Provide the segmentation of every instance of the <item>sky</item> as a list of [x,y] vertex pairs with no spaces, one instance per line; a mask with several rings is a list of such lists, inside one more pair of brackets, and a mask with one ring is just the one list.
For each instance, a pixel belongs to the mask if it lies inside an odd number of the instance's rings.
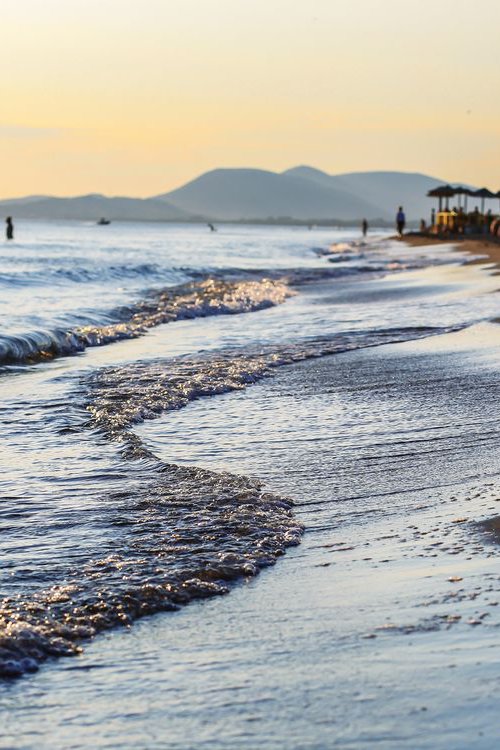
[[92,192],[146,197],[171,190],[207,170],[222,167],[252,167],[279,171],[304,163],[332,173],[385,169],[422,172],[443,179],[500,189],[500,71],[498,46],[500,0],[2,0],[0,135],[0,198],[35,194],[74,195]]

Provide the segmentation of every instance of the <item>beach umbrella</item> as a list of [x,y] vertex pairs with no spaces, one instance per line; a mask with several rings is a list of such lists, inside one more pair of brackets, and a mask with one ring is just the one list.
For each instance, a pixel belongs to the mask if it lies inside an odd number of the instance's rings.
[[430,197],[437,197],[439,200],[439,211],[443,210],[442,209],[442,199],[445,198],[446,200],[446,208],[448,208],[448,201],[449,197],[453,197],[455,194],[455,190],[452,186],[448,185],[442,185],[428,191],[427,196]]
[[477,198],[481,198],[481,213],[485,214],[484,213],[484,209],[485,199],[494,198],[498,196],[486,188],[482,188],[478,190],[473,192],[472,191],[472,195]]

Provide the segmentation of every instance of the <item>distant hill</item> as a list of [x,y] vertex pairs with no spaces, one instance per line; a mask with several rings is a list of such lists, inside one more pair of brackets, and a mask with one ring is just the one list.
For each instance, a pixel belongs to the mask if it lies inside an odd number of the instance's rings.
[[46,198],[49,196],[39,195],[29,195],[31,196],[20,197],[22,198],[8,199],[0,202],[0,204],[7,204],[14,205],[19,206],[17,205],[25,204],[41,200]]
[[445,181],[422,174],[389,171],[361,172],[332,175],[308,166],[298,166],[281,173],[256,169],[218,169],[207,172],[175,190],[147,199],[112,197],[96,194],[66,198],[46,196],[31,196],[0,202],[0,210],[5,216],[11,214],[16,218],[43,219],[69,219],[95,221],[102,217],[112,220],[189,221],[286,221],[359,222],[364,218],[373,223],[380,221],[393,222],[398,205],[403,205],[409,221],[428,220],[434,202],[426,197],[427,190]]
[[112,220],[139,220],[161,221],[184,220],[196,218],[181,209],[170,205],[166,201],[120,197],[108,197],[98,194],[92,194],[83,196],[68,198],[61,198],[46,196],[35,196],[24,199],[16,199],[8,201],[0,201],[0,210],[6,215],[12,213],[17,218],[39,219],[86,220],[95,221],[102,217]]
[[432,206],[436,205],[435,201],[426,197],[427,192],[438,184],[442,184],[447,181],[419,173],[411,173],[391,171],[358,172],[333,175],[329,175],[319,170],[306,166],[301,166],[286,171],[285,174],[301,177],[325,186],[331,185],[337,189],[343,189],[379,206],[383,218],[393,218],[399,205],[403,205],[409,220],[417,220],[421,218],[428,220]]
[[374,218],[383,216],[378,206],[365,198],[335,185],[322,185],[298,175],[287,173],[282,174],[256,169],[218,169],[206,173],[176,190],[157,196],[156,199],[164,200],[186,212],[205,215],[215,220],[227,220],[279,218],[291,218],[301,220],[326,219],[358,220],[366,215]]

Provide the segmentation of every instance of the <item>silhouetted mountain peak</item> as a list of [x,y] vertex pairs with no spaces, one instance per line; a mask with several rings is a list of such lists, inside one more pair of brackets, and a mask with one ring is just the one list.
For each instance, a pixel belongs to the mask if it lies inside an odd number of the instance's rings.
[[0,203],[4,211],[29,218],[53,218],[96,219],[102,216],[112,219],[151,220],[259,220],[341,221],[358,222],[364,217],[370,221],[378,219],[393,220],[398,206],[403,205],[410,221],[429,217],[432,203],[426,196],[428,190],[443,181],[420,173],[389,171],[356,172],[333,175],[307,165],[299,165],[280,173],[254,168],[217,168],[204,173],[177,189],[148,199],[131,198],[122,196],[107,197],[97,192],[71,198],[39,197],[34,196]]
[[330,177],[329,174],[317,168],[306,165],[299,165],[288,169],[282,172],[282,174],[287,175],[291,175],[303,177]]

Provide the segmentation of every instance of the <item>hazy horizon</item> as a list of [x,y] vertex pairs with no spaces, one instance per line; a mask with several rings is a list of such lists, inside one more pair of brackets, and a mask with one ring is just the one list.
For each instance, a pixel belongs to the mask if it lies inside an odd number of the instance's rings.
[[69,197],[38,195],[4,201],[0,201],[4,212],[11,213],[19,218],[96,220],[101,215],[113,220],[150,220],[155,221],[190,220],[235,221],[296,220],[311,223],[326,221],[358,223],[363,218],[373,221],[391,220],[398,205],[406,205],[410,221],[430,216],[432,201],[426,195],[441,179],[416,173],[392,172],[358,172],[333,175],[302,165],[280,173],[251,169],[221,169],[209,171],[174,190],[145,199],[126,196],[108,196],[97,193]]
[[500,20],[500,5],[493,0],[482,0],[479,9],[464,1],[399,0],[354,0],[349,5],[318,0],[292,7],[289,2],[256,0],[251,4],[229,0],[186,0],[181,4],[168,0],[123,0],[119,5],[111,0],[46,0],[8,0],[1,10],[5,33],[0,53],[4,84],[4,110],[0,122],[0,195],[11,198],[38,193],[67,196],[97,192],[145,197],[168,191],[213,168],[245,166],[280,171],[296,164],[312,164],[331,174],[355,171],[391,170],[446,175],[449,180],[500,188],[500,158],[497,147],[500,102],[496,96],[500,75],[496,61],[496,33]]
[[[97,188],[83,193],[51,193],[42,191],[34,192],[27,192],[17,195],[0,195],[0,202],[5,202],[31,198],[75,198],[93,195],[111,198],[125,197],[137,200],[153,199],[162,194],[179,189],[210,172],[215,172],[221,170],[251,170],[277,173],[282,174],[300,167],[312,168],[334,177],[351,174],[376,173],[397,173],[411,175],[420,173],[404,170],[392,170],[388,169],[370,170],[348,170],[336,174],[328,172],[317,165],[308,165],[296,163],[291,165],[280,171],[275,171],[262,167],[256,167],[245,165],[238,165],[234,167],[215,167],[202,173],[196,173],[189,177],[185,182],[155,193],[147,193],[143,195],[124,193],[107,193]],[[436,180],[446,181],[445,178],[436,177]],[[463,180],[463,184],[471,184],[467,181]],[[432,178],[432,175],[425,175]]]

